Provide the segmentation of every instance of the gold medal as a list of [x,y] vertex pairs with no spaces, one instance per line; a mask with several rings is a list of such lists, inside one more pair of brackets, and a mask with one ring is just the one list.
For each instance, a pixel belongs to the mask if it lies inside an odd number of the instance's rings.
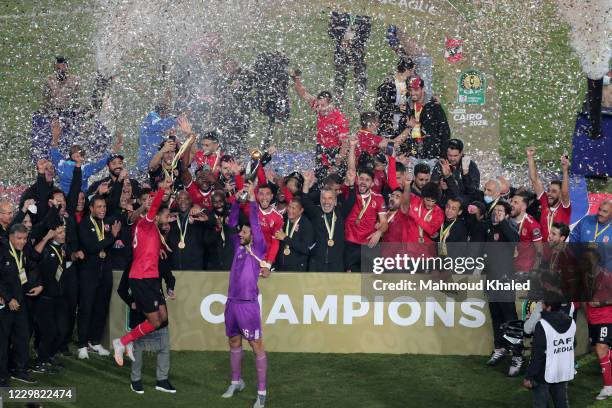
[[184,241],[180,241],[178,244],[178,248],[180,249],[184,249],[186,246],[186,245]]
[[333,239],[329,239],[327,242],[327,244],[329,247],[333,247],[334,245],[335,244]]
[[262,268],[267,268],[267,266],[268,266],[266,261],[265,260],[262,260],[259,262],[259,266]]
[[106,252],[104,251],[100,251],[99,254],[100,259],[105,259],[106,257]]
[[438,250],[439,256],[448,256],[448,254],[446,242],[440,242],[439,244],[439,248]]
[[286,246],[283,252],[285,256],[291,255],[290,254],[291,252],[289,246]]
[[424,243],[425,241],[423,237],[419,237],[419,240],[418,238],[419,243]]

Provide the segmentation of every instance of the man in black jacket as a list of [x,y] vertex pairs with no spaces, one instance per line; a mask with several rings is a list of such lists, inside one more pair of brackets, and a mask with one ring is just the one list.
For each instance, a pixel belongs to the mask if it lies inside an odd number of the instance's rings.
[[[519,235],[515,224],[511,221],[510,216],[512,209],[509,203],[505,201],[499,201],[494,208],[490,219],[486,224],[486,243],[484,248],[485,266],[487,281],[500,281],[505,282],[512,279],[513,272],[514,251],[519,240]],[[515,304],[515,291],[486,291],[488,299],[494,337],[494,350],[486,364],[491,366],[496,365],[508,353],[506,341],[503,337],[502,323],[517,320],[517,316]],[[522,363],[522,347],[517,347],[512,350],[513,354],[512,363],[509,373],[517,375]]]
[[38,296],[43,289],[38,278],[33,258],[27,255],[28,230],[21,224],[15,224],[10,228],[8,240],[3,242],[0,251],[0,298],[2,307],[0,311],[0,384],[4,387],[8,386],[8,363],[9,341],[12,345],[16,370],[10,377],[16,380],[32,384],[36,383],[27,370],[30,332],[29,323],[29,312],[25,296]]
[[33,369],[37,373],[54,372],[57,367],[56,362],[53,357],[59,349],[66,336],[69,324],[67,311],[68,305],[64,295],[64,288],[65,272],[67,268],[66,234],[66,228],[61,223],[57,223],[41,241],[35,247],[36,251],[42,254],[42,259],[38,265],[38,272],[44,290],[38,298],[35,313],[35,319],[39,332],[39,344],[36,362]]
[[408,126],[411,130],[402,148],[415,158],[429,161],[440,158],[445,150],[451,134],[450,128],[444,110],[440,104],[433,100],[426,102],[425,97],[424,81],[419,77],[413,77],[409,83],[410,98],[414,106],[410,109],[408,117]]
[[409,110],[409,81],[412,77],[414,73],[414,63],[409,59],[401,59],[397,66],[397,73],[393,76],[387,77],[377,90],[377,96],[375,105],[375,109],[378,113],[380,122],[378,134],[385,136],[395,137],[402,133],[406,127]]
[[[338,200],[342,195],[335,192],[332,188],[324,187],[320,193],[319,205],[315,205],[309,192],[316,181],[313,171],[304,173],[304,182],[302,200],[305,213],[311,222],[315,233],[314,246],[311,250],[311,255],[308,270],[316,272],[344,272],[344,244],[345,240],[344,231],[344,223],[355,202],[356,198],[354,187],[352,188],[347,200],[339,205]],[[348,174],[347,179],[352,187],[354,184],[355,174]]]
[[127,176],[127,172],[125,168],[123,155],[119,154],[112,154],[107,161],[107,167],[109,172],[108,176],[97,181],[90,185],[87,191],[87,197],[93,197],[101,184],[107,184],[112,186],[115,181],[119,180],[125,183],[124,179],[127,177],[132,187],[132,196],[135,198],[139,196],[140,184],[136,179],[129,178]]
[[205,245],[204,241],[205,221],[208,221],[208,216],[203,209],[193,207],[190,195],[184,190],[178,192],[177,197],[178,212],[173,215],[170,227],[167,243],[172,251],[169,255],[172,261],[172,269],[177,270],[200,271],[204,269]]
[[235,233],[235,230],[231,228],[227,225],[227,220],[229,216],[229,212],[226,200],[226,194],[220,190],[216,190],[212,194],[211,198],[213,209],[209,214],[209,218],[212,222],[206,224],[208,228],[204,234],[204,243],[206,250],[206,270],[223,271],[230,270],[234,253],[233,247],[229,239],[230,235]]
[[366,43],[369,37],[371,29],[371,19],[367,16],[356,16],[346,13],[339,13],[334,11],[331,15],[328,31],[329,36],[334,40],[335,44],[334,62],[335,66],[335,90],[337,99],[342,102],[343,101],[348,69],[351,65],[354,70],[354,78],[357,90],[356,101],[356,110],[361,111],[366,93],[367,89],[367,73],[365,59],[366,47]]
[[555,408],[568,408],[568,382],[574,378],[575,371],[574,356],[574,345],[576,329],[576,325],[572,318],[565,312],[561,310],[564,300],[550,293],[543,302],[543,309],[540,321],[536,324],[532,344],[532,352],[529,366],[523,384],[527,388],[533,390],[533,408],[548,407],[549,394],[552,398]]
[[79,268],[79,292],[78,325],[79,359],[88,359],[88,348],[103,356],[111,354],[100,343],[106,322],[112,289],[112,271],[111,264],[108,254],[121,228],[120,222],[116,221],[110,226],[107,216],[106,200],[100,196],[94,196],[90,205],[90,216],[84,218],[79,225],[79,235],[84,257]]
[[[455,181],[459,189],[459,197],[464,203],[468,203],[474,200],[478,199],[478,194],[480,186],[480,173],[477,164],[467,156],[463,154],[464,145],[462,141],[458,139],[449,139],[444,154],[451,168],[452,177]],[[431,181],[438,182],[443,176],[442,163],[438,162],[432,170]]]
[[280,246],[276,261],[276,269],[282,271],[307,271],[308,267],[308,260],[311,248],[314,242],[314,233],[312,225],[307,217],[303,216],[304,210],[301,198],[297,196],[292,199],[287,208],[286,214],[284,218],[284,228],[275,232],[274,237],[280,241]]

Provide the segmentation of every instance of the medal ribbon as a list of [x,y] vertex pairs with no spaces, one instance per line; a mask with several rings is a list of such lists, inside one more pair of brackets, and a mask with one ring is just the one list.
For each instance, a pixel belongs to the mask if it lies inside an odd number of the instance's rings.
[[11,255],[14,259],[17,266],[19,275],[20,281],[22,285],[26,283],[27,281],[27,276],[25,272],[23,256],[23,251],[19,251],[19,257],[17,256],[17,252],[13,246],[9,241],[9,251]]
[[[386,216],[387,214],[387,223],[390,224],[396,215],[399,210],[394,210],[396,211],[387,211]],[[388,215],[392,212],[393,212],[390,216]]]
[[286,225],[285,228],[285,234],[289,236],[289,238],[293,238],[293,236],[300,220],[301,218],[300,216],[294,223],[291,229],[291,231],[289,231],[289,221]]
[[63,271],[64,257],[62,254],[63,251],[58,251],[58,250],[55,246],[51,245],[51,249],[54,251],[58,258],[59,262],[55,277],[56,281],[60,281]]
[[362,203],[362,208],[357,218],[357,221],[360,221],[365,213],[371,202],[372,198],[372,194],[370,193],[368,196],[367,200],[368,201],[364,200],[363,196],[360,196]]
[[94,226],[98,241],[102,241],[104,238],[104,224],[102,220],[102,227],[99,227],[96,220],[91,216],[90,215],[90,219],[92,223]]
[[326,229],[328,233],[328,240],[333,240],[335,229],[336,222],[337,218],[334,210],[332,213],[331,228],[325,214],[323,214],[323,216],[325,224]]
[[445,229],[444,229],[442,224],[441,228],[440,235],[440,241],[442,242],[446,242],[446,240],[449,234],[452,227],[456,221],[456,219]]
[[257,260],[257,261],[260,265],[262,263],[262,259],[261,259],[255,255],[251,248],[251,247],[250,243],[249,245],[245,246],[246,251]]
[[[176,220],[179,230],[180,242],[186,243],[185,242],[185,240],[189,222],[189,215],[185,218],[185,222],[184,229],[182,227],[180,219],[180,215],[179,215]],[[163,241],[163,236],[162,238],[162,243]]]
[[607,226],[600,231],[598,232],[599,227],[599,223],[597,222],[596,221],[596,225],[594,237],[592,242],[596,242],[597,238],[601,235],[609,228],[611,224],[609,222]]
[[[419,233],[419,237],[421,241],[422,242],[423,242],[424,234],[424,230],[419,225],[418,229]],[[419,207],[418,212],[419,220],[421,216],[421,212],[423,204],[422,203]],[[424,218],[426,220],[428,216],[429,217],[433,210],[432,208],[430,211],[429,209]]]

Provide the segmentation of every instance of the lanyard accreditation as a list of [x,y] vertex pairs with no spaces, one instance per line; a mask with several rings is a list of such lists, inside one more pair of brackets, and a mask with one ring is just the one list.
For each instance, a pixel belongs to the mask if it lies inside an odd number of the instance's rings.
[[[289,238],[293,238],[293,236],[295,232],[301,218],[301,217],[294,222],[292,227],[290,231],[289,228],[289,223],[288,221],[285,227],[285,233]],[[289,245],[286,245],[284,250],[283,252],[285,256],[290,255],[291,251]]]
[[23,252],[24,251],[19,251],[19,257],[17,253],[17,252],[13,246],[12,243],[9,243],[9,251],[11,255],[14,259],[18,269],[19,277],[20,281],[22,285],[26,283],[28,281],[24,265]]

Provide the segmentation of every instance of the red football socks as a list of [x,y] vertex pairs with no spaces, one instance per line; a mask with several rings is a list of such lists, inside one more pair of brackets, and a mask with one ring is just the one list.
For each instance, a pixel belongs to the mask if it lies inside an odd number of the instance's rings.
[[141,323],[130,331],[130,332],[123,336],[120,340],[123,345],[126,345],[156,330],[156,329],[147,319]]

